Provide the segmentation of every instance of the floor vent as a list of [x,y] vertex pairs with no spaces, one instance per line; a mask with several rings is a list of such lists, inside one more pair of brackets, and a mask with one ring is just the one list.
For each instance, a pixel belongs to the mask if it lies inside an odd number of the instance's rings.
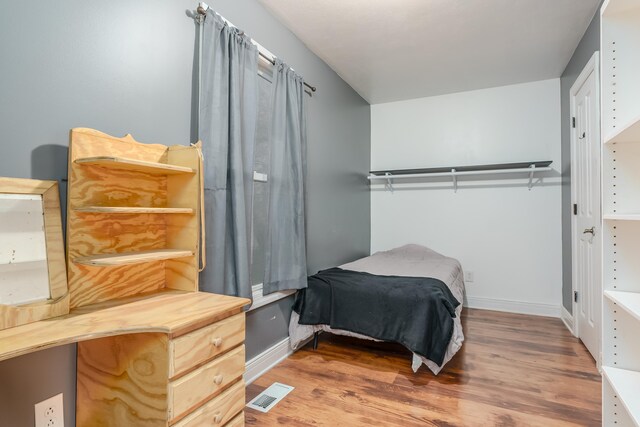
[[269,411],[272,408],[289,393],[294,389],[294,387],[279,383],[274,383],[266,389],[247,404],[246,406],[252,409],[265,413]]

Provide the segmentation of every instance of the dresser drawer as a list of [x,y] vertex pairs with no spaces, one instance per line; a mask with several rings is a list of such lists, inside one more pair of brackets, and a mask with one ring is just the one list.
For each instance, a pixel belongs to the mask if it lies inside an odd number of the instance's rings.
[[[197,409],[172,427],[200,427],[223,426],[227,425],[236,426],[244,426],[244,417],[243,413],[240,414],[242,423],[238,424],[236,419],[240,419],[237,414],[242,411],[245,404],[245,387],[243,381],[239,381],[224,392]],[[231,423],[227,424],[230,419]]]
[[168,392],[169,408],[169,419],[173,419],[191,411],[196,406],[218,394],[220,390],[242,377],[245,367],[245,349],[243,345],[218,358],[217,358],[194,371],[170,383]]
[[177,338],[170,342],[170,368],[169,376],[174,377],[230,349],[235,347],[244,342],[245,332],[245,314],[241,313],[216,323],[202,328]]

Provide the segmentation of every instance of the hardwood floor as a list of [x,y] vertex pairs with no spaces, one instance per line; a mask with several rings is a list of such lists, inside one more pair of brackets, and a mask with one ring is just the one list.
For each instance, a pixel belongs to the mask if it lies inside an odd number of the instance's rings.
[[275,381],[296,387],[289,395],[268,413],[263,414],[251,409],[245,411],[246,425],[336,426],[601,426],[601,405],[600,376],[593,360],[583,345],[573,337],[559,319],[468,309],[464,309],[463,320],[466,340],[460,352],[449,362],[437,377],[423,366],[415,375],[410,368],[410,353],[399,345],[361,340],[327,334],[321,334],[319,349],[315,352],[309,344],[278,365],[247,388],[247,402]]

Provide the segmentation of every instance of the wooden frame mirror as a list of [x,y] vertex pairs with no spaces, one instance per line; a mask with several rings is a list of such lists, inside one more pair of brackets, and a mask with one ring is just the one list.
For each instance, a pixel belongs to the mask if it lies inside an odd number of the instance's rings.
[[59,191],[57,182],[30,179],[0,178],[0,330],[52,317],[63,315],[69,313],[69,300],[60,208]]

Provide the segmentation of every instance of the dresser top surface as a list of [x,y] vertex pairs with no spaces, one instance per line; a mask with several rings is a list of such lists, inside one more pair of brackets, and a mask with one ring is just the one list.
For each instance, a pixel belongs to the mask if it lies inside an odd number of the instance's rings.
[[0,361],[47,348],[103,337],[136,333],[165,333],[172,337],[179,336],[240,312],[244,306],[251,302],[247,299],[201,292],[162,291],[153,294],[106,302],[83,307],[72,311],[69,315],[28,324],[0,331]]

